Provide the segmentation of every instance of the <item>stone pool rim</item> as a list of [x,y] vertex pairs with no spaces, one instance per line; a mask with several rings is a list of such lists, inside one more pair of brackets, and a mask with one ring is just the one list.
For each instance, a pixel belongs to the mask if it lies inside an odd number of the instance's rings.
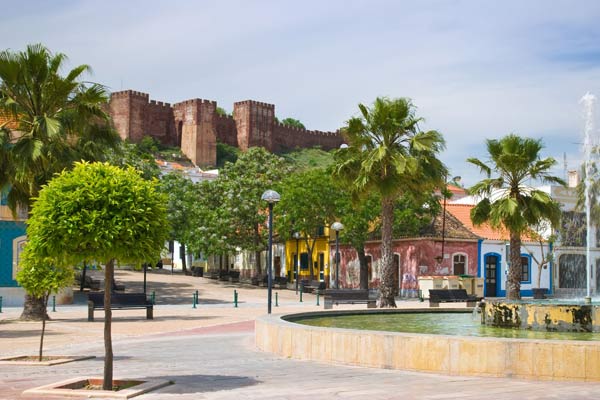
[[292,321],[300,319],[326,316],[395,313],[470,313],[473,309],[457,308],[430,309],[418,308],[402,309],[350,310],[317,311],[290,314],[266,315],[256,319],[255,340],[258,349],[291,358],[359,366],[464,376],[509,377],[549,380],[600,381],[600,341],[559,340],[555,339],[525,339],[398,332],[320,327],[300,324]]

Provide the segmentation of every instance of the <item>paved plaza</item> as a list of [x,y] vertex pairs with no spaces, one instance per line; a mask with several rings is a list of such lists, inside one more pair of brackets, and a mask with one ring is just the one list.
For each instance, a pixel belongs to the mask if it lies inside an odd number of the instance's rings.
[[[285,359],[256,350],[254,343],[254,319],[266,312],[266,289],[257,288],[156,271],[148,273],[148,290],[158,293],[154,320],[147,321],[143,310],[117,310],[113,312],[114,377],[168,379],[176,383],[136,399],[350,399],[520,399],[600,399],[600,383],[530,381],[511,379],[461,377],[355,367]],[[50,367],[16,366],[0,366],[0,399],[45,399],[49,397],[21,396],[22,390],[78,376],[101,376],[103,363],[103,313],[97,310],[95,322],[87,322],[87,308],[80,297],[74,306],[58,306],[56,312],[50,312],[52,319],[48,324],[45,351],[47,355],[95,355],[94,359]],[[5,308],[0,316],[0,355],[35,354],[39,343],[40,322],[16,322],[21,309]],[[317,310],[316,297],[305,294],[303,303],[299,303],[294,291],[277,289],[280,306],[272,309],[277,313]],[[133,292],[141,288],[141,272],[117,271],[117,279]],[[192,306],[192,293],[199,290],[200,303],[195,310]],[[233,307],[233,290],[239,291],[239,308]],[[419,302],[407,301],[399,306],[419,306]]]

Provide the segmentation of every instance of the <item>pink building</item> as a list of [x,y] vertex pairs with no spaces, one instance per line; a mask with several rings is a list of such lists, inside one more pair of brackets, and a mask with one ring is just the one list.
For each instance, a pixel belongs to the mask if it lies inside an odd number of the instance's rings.
[[[417,238],[399,238],[394,240],[393,245],[394,257],[395,285],[398,289],[398,294],[403,297],[418,297],[418,284],[417,280],[419,276],[442,275],[457,275],[466,274],[476,276],[477,272],[478,248],[481,238],[469,230],[455,217],[446,210],[445,215],[440,214]],[[356,250],[348,245],[340,245],[341,256],[340,267],[340,287],[345,288],[358,288],[360,280],[360,266]],[[369,265],[369,289],[378,288],[381,276],[381,263],[380,240],[366,242],[365,250]],[[331,246],[331,260],[335,260],[335,246]]]

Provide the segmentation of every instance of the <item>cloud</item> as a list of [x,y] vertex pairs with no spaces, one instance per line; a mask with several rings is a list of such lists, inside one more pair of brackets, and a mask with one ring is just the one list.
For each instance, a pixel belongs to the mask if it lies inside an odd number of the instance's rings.
[[114,1],[97,2],[58,1],[10,4],[5,9],[0,32],[5,48],[22,49],[27,43],[42,42],[52,49],[68,54],[73,64],[88,63],[95,69],[93,79],[115,90],[134,89],[149,92],[154,99],[171,102],[197,97],[215,100],[223,107],[231,111],[233,102],[249,98],[275,103],[278,116],[299,118],[309,129],[334,130],[357,112],[357,103],[371,103],[376,96],[411,97],[426,120],[423,128],[441,130],[448,144],[442,158],[468,185],[481,177],[464,160],[470,156],[485,157],[485,138],[497,138],[510,132],[544,139],[549,154],[561,160],[566,151],[569,165],[577,165],[583,126],[578,100],[587,90],[600,94],[600,27],[600,3],[593,1],[515,1],[493,2],[465,1],[316,1],[291,2],[269,1],[206,1],[202,2]]

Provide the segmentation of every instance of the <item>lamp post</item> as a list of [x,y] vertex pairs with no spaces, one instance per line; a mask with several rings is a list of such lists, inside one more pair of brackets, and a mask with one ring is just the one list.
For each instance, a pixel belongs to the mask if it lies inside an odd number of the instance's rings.
[[299,244],[300,233],[296,232],[292,235],[296,240],[296,255],[295,276],[295,284],[296,294],[298,294],[299,286],[299,275],[300,265]]
[[273,212],[273,205],[280,200],[280,194],[273,190],[267,190],[261,195],[261,200],[268,202],[269,211],[268,224],[269,228],[268,247],[268,259],[267,263],[268,283],[268,313],[271,314],[272,292],[272,234],[273,220],[272,216]]
[[339,289],[339,263],[340,259],[339,250],[339,231],[343,229],[344,229],[344,227],[342,223],[336,221],[331,225],[331,229],[335,230],[336,234],[336,241],[335,264],[335,273],[336,277],[335,286],[336,289]]

